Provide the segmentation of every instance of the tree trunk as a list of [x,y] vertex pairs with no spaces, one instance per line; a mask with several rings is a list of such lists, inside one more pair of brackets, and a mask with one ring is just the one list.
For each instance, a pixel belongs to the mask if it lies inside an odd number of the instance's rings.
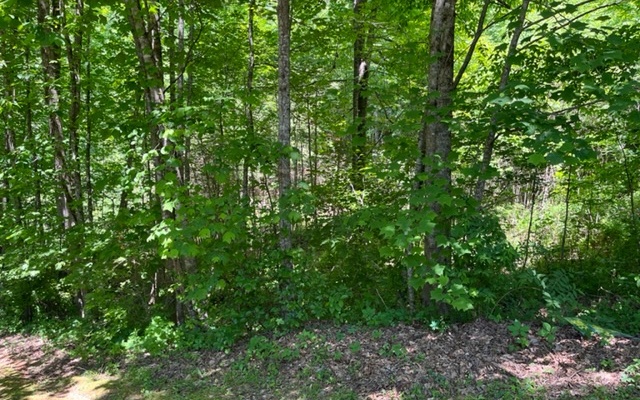
[[281,153],[278,164],[279,204],[280,209],[279,236],[279,247],[283,254],[283,267],[288,268],[293,268],[289,255],[292,246],[291,237],[291,223],[289,219],[287,195],[291,184],[290,149],[290,133],[291,129],[290,112],[290,33],[291,25],[289,0],[278,0],[277,8],[279,49],[278,54],[278,98],[277,102],[279,122],[278,127],[278,139],[281,149]]
[[[492,116],[488,134],[484,144],[481,164],[478,179],[475,190],[475,198],[478,202],[479,207],[483,200],[487,178],[486,174],[490,168],[495,141],[497,140],[496,115]],[[500,93],[505,90],[507,86],[512,66],[513,58],[515,56],[521,33],[523,32],[526,15],[530,0],[523,0],[521,6],[518,24],[514,30],[505,60],[498,89]]]
[[[624,142],[619,135],[617,138],[622,156],[624,170],[626,183],[626,190],[629,194],[630,210],[630,220],[632,241],[638,243],[640,240],[637,223],[638,218],[636,213],[635,198],[634,194],[635,190],[633,167],[630,164]],[[634,246],[637,254],[640,255],[640,246]]]
[[[32,82],[30,77],[28,77],[26,83],[26,91],[25,96],[26,100],[25,109],[25,125],[26,137],[33,145],[32,167],[34,180],[35,180],[34,207],[37,228],[39,233],[43,233],[43,225],[40,218],[42,206],[42,192],[40,175],[39,150],[38,141],[33,132],[33,105],[31,95],[31,89]],[[30,49],[27,45],[24,52],[25,56],[25,65],[30,65]]]
[[[2,183],[4,188],[0,208],[0,219],[5,211],[10,211],[13,207],[13,215],[18,226],[22,224],[22,194],[12,190],[12,183],[10,178],[14,173],[5,174]],[[4,107],[1,115],[4,128],[4,149],[3,159],[8,160],[7,167],[14,169],[16,165],[16,139],[12,111],[10,107]],[[2,51],[6,65],[2,68],[4,71],[4,91],[3,95],[7,104],[16,104],[16,90],[13,84],[13,71],[15,67],[15,59],[10,59],[7,47],[3,46]],[[0,31],[0,35],[6,35],[7,31]]]
[[85,103],[86,125],[85,162],[85,178],[87,205],[87,219],[89,223],[93,223],[93,213],[94,209],[93,198],[92,168],[91,169],[92,135],[91,100],[92,91],[91,84],[91,56],[90,52],[91,38],[89,33],[87,36],[86,49],[87,53],[86,62],[86,68]]
[[[427,185],[438,185],[440,190],[444,193],[449,193],[451,182],[451,171],[448,165],[448,160],[451,149],[451,134],[448,126],[443,120],[451,116],[451,92],[453,88],[455,7],[455,0],[433,0],[429,39],[429,51],[431,62],[428,72],[428,92],[430,97],[426,106],[423,128],[419,137],[420,156],[416,167],[418,186]],[[428,206],[437,215],[436,226],[432,233],[425,235],[424,248],[424,254],[429,265],[450,265],[450,255],[448,250],[437,245],[436,238],[441,235],[448,238],[450,234],[451,220],[447,217],[441,216],[441,204],[437,201],[431,200]],[[431,285],[424,285],[422,299],[425,306],[431,302]],[[426,181],[421,176],[426,173]]]
[[[149,128],[152,148],[158,154],[154,157],[155,179],[156,184],[164,180],[167,171],[166,158],[165,154],[173,148],[173,144],[168,137],[160,137],[164,127],[153,115],[155,110],[160,110],[165,103],[163,73],[162,50],[160,32],[160,21],[155,0],[145,3],[147,8],[143,10],[138,0],[126,0],[127,15],[133,35],[140,68],[144,79],[145,105],[148,116],[151,120]],[[176,290],[175,296],[172,300],[175,308],[174,315],[176,324],[182,324],[184,317],[184,310],[182,301],[179,297],[182,291],[180,285]],[[165,265],[166,274],[173,274],[173,279],[178,282],[181,272],[181,260],[168,258]],[[174,210],[161,206],[163,220],[174,219]],[[152,283],[152,293],[157,293],[160,285],[169,284],[158,279]],[[162,193],[155,192],[159,202],[163,202]],[[156,276],[162,276],[163,274],[161,270]],[[176,171],[178,177],[180,172]]]
[[[254,18],[255,0],[249,0],[248,11],[247,36],[248,40],[248,48],[249,52],[247,70],[246,95],[248,99],[245,104],[245,111],[247,134],[247,140],[250,144],[250,148],[253,148],[254,132],[254,122],[252,98],[255,63],[254,44]],[[249,160],[252,154],[249,152],[244,156],[243,167],[242,190],[242,195],[245,200],[249,202]]]
[[367,0],[354,0],[353,11],[354,17],[353,28],[356,36],[353,46],[353,99],[352,103],[353,113],[353,123],[355,127],[355,133],[352,139],[352,149],[351,153],[352,161],[352,183],[355,190],[362,190],[364,185],[362,171],[366,164],[366,146],[367,142],[366,131],[366,124],[368,100],[367,90],[369,75],[369,67],[368,58],[365,51],[366,41],[367,36],[362,13],[363,8],[367,4]]
[[[54,148],[54,168],[60,188],[57,198],[57,209],[65,229],[69,229],[77,224],[80,218],[74,211],[72,207],[74,200],[73,196],[74,192],[73,181],[69,175],[66,160],[65,145],[60,114],[60,102],[57,84],[60,78],[60,57],[61,49],[58,42],[51,40],[41,45],[41,60],[44,73],[44,95],[48,113],[49,134],[53,140]],[[51,3],[47,0],[38,0],[38,22],[46,35],[58,35],[60,31],[60,13],[59,2],[55,0]]]
[[[81,97],[80,78],[83,32],[83,25],[82,16],[84,6],[82,0],[77,0],[75,10],[74,21],[77,27],[72,39],[66,31],[65,38],[67,58],[69,69],[69,86],[70,98],[68,128],[70,164],[69,176],[71,180],[73,195],[73,204],[71,205],[75,213],[78,217],[78,223],[84,222],[84,216],[82,198],[82,188],[80,168],[78,129],[81,107]],[[66,12],[63,8],[64,18],[67,23]]]

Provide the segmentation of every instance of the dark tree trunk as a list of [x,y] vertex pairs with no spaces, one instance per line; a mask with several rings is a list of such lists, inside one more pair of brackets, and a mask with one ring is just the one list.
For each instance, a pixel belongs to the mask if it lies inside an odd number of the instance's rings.
[[362,171],[366,164],[366,149],[367,141],[366,130],[368,98],[367,92],[369,76],[369,62],[365,51],[367,32],[363,19],[363,9],[367,3],[367,0],[354,0],[353,12],[354,16],[353,28],[356,36],[353,46],[353,99],[352,103],[353,113],[353,123],[355,127],[355,133],[352,139],[352,149],[351,153],[352,161],[352,182],[355,190],[362,190],[364,184]]

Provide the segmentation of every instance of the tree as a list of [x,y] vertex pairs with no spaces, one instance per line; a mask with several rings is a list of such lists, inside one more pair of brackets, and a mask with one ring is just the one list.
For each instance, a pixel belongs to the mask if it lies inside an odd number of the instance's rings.
[[41,45],[41,59],[45,84],[45,101],[49,116],[49,134],[54,144],[54,166],[59,184],[59,191],[57,195],[57,209],[65,229],[69,229],[82,222],[80,210],[82,206],[81,199],[74,197],[77,193],[74,184],[72,169],[67,160],[65,141],[60,113],[60,101],[59,82],[61,75],[61,62],[60,57],[61,47],[56,39],[61,33],[61,10],[59,1],[38,0],[38,22],[46,36],[46,38]]
[[[445,195],[449,194],[451,183],[451,170],[448,164],[451,150],[451,132],[446,121],[452,114],[451,106],[452,102],[455,26],[455,0],[434,0],[432,3],[431,20],[429,35],[429,52],[431,60],[428,70],[427,88],[429,99],[426,106],[422,131],[420,132],[418,144],[420,155],[416,163],[416,178],[419,188],[431,187],[434,192]],[[449,237],[451,222],[449,218],[441,214],[441,205],[436,198],[432,198],[427,206],[437,217],[436,229],[425,235],[424,254],[430,265],[450,266],[450,256],[447,250],[439,241]],[[431,302],[431,285],[425,285],[422,295],[424,304]]]
[[291,106],[289,81],[290,81],[290,44],[291,21],[289,0],[278,0],[277,14],[278,20],[278,138],[281,154],[278,161],[278,175],[280,218],[279,226],[280,230],[279,245],[284,257],[284,266],[288,269],[292,266],[287,254],[291,249],[292,245],[291,238],[291,224],[288,213],[289,206],[287,196],[291,185],[290,156]]
[[366,53],[367,39],[367,30],[364,19],[363,10],[367,4],[367,0],[354,0],[353,10],[354,16],[353,28],[355,35],[355,39],[353,45],[353,99],[352,103],[353,111],[353,124],[355,128],[355,132],[352,141],[352,148],[351,152],[352,162],[352,175],[353,185],[356,190],[362,190],[364,185],[362,171],[366,164],[366,150],[367,138],[366,134],[367,126],[367,119],[368,95],[367,91],[369,76],[369,61]]
[[[519,41],[525,26],[525,20],[529,5],[530,0],[523,0],[520,9],[520,14],[511,39],[505,59],[499,84],[498,91],[502,92],[506,89],[511,71],[513,60],[516,54]],[[496,127],[496,118],[494,114],[491,119],[491,124],[483,148],[481,164],[479,170],[479,175],[475,190],[475,197],[479,204],[481,204],[484,196],[486,182],[487,178],[486,175],[490,167],[495,142],[497,138]]]

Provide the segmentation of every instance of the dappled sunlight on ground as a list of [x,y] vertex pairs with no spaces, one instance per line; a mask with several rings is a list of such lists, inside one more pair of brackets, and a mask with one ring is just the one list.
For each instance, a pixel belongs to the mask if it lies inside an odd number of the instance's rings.
[[115,378],[101,374],[87,374],[79,367],[79,360],[69,358],[64,352],[51,348],[41,338],[29,336],[13,335],[0,338],[0,400],[96,400],[101,399],[108,395],[109,391],[105,384]]
[[226,399],[356,399],[385,400],[423,398],[445,399],[500,398],[506,393],[513,398],[540,398],[573,397],[596,392],[605,394],[624,387],[631,398],[640,398],[640,389],[622,385],[621,372],[640,355],[640,342],[612,337],[608,342],[583,338],[569,326],[560,328],[552,345],[531,335],[529,347],[517,348],[506,324],[479,319],[471,323],[452,326],[442,333],[434,333],[422,327],[403,325],[378,329],[314,323],[301,332],[293,332],[280,337],[240,343],[227,351],[183,351],[160,356],[140,355],[122,364],[119,377],[88,373],[80,367],[80,363],[47,346],[40,339],[17,336],[0,338],[0,400],[26,399],[33,400],[56,399],[119,400]]

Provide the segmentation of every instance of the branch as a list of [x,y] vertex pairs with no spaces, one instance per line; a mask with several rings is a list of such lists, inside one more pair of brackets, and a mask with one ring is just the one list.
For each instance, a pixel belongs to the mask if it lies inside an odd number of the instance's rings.
[[[525,26],[525,29],[527,29],[555,16],[555,13],[545,17],[541,17],[541,18],[537,20],[532,22]],[[586,4],[591,3],[596,1],[598,0],[584,0],[584,1],[575,5],[576,9]],[[558,12],[562,12],[562,9],[561,11]]]
[[483,27],[489,5],[492,0],[485,0],[478,22],[478,25],[472,41],[467,52],[464,60],[462,65],[455,78],[453,85],[453,90],[457,87],[463,75],[466,70],[474,52],[477,44],[485,28]]
[[[602,5],[589,10],[582,13],[571,19],[566,19],[568,21],[555,27],[551,32],[555,32],[563,28],[581,18],[596,11],[621,4],[625,1],[624,0],[620,0],[615,2]],[[531,40],[525,45],[521,47],[519,51],[523,50],[535,43],[539,42],[547,36],[543,34],[536,38]],[[580,4],[580,5],[591,2],[596,0],[588,0]],[[528,27],[542,20],[539,20],[527,26]],[[547,19],[551,17],[547,17],[543,19]]]
[[480,29],[481,25],[486,17],[486,11],[485,6],[486,8],[491,1],[487,1],[484,5],[481,14],[479,22],[478,27],[475,34],[462,66],[455,79],[453,87],[455,89],[459,83],[470,61],[475,50],[475,47],[480,38],[482,34],[490,28],[508,18],[514,11],[513,9],[509,8],[510,11],[499,17],[495,19],[482,28]]
[[182,77],[186,71],[187,66],[191,64],[193,56],[193,50],[198,42],[200,38],[203,31],[204,25],[202,22],[201,15],[199,15],[200,22],[200,26],[197,35],[191,42],[185,58],[185,61],[181,68],[181,71],[176,76],[163,91],[163,95]]
[[554,117],[561,114],[568,112],[574,111],[584,107],[604,102],[604,100],[594,100],[587,102],[583,103],[573,106],[569,107],[559,110],[551,112],[547,114],[547,117]]

